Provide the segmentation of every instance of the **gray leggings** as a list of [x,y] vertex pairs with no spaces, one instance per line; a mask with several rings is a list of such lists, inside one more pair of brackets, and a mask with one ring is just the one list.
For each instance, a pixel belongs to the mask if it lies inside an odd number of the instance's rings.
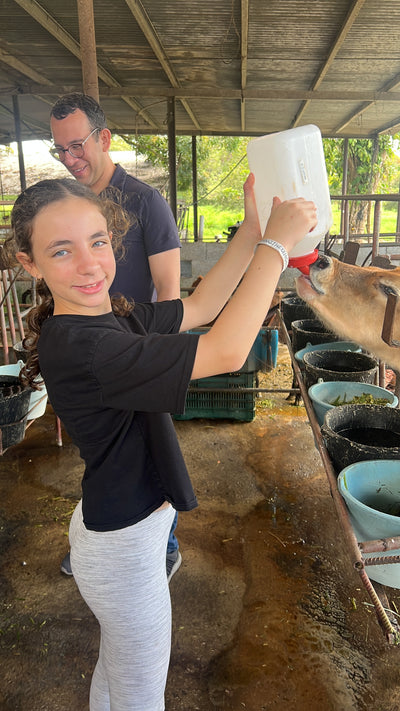
[[164,693],[169,663],[171,638],[171,609],[165,562],[168,536],[175,513],[172,506],[156,511],[135,525],[114,531],[98,532],[87,530],[83,523],[81,501],[72,515],[70,528],[71,564],[75,580],[82,596],[99,621],[101,634],[99,656],[92,678],[90,694],[90,711],[164,711]]

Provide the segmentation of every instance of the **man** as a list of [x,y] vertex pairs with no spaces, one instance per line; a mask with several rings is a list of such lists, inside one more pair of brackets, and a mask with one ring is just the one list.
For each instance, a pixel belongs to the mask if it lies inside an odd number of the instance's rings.
[[[138,302],[159,301],[180,298],[180,243],[175,220],[167,203],[157,190],[127,173],[119,164],[115,165],[109,155],[111,133],[107,126],[105,114],[98,103],[90,96],[78,93],[63,95],[52,107],[50,115],[50,125],[54,142],[51,154],[60,160],[75,179],[91,188],[96,194],[119,195],[124,207],[133,218],[133,223],[124,239],[125,256],[117,264],[117,272],[109,293],[119,293]],[[174,534],[177,521],[176,514],[168,542],[166,564],[168,581],[180,566],[182,560],[177,539]],[[69,552],[61,564],[61,571],[68,575],[72,575]]]

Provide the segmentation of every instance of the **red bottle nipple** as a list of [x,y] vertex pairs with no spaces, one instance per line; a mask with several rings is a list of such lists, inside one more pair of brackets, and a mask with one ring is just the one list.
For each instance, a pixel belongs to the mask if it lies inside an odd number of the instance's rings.
[[297,257],[290,258],[288,265],[289,267],[296,268],[304,274],[308,276],[310,265],[318,259],[318,249],[315,249],[314,251],[308,254]]

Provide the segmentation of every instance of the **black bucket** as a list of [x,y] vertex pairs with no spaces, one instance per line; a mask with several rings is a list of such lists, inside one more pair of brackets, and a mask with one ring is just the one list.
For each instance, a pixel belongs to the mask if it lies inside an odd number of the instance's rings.
[[303,358],[304,366],[304,378],[307,389],[317,382],[321,379],[325,382],[330,381],[355,381],[375,384],[378,371],[378,364],[376,360],[365,354],[352,351],[316,350],[304,354]]
[[325,445],[337,474],[346,467],[358,461],[377,460],[400,460],[400,409],[377,405],[342,405],[329,410],[325,415],[324,423],[321,428],[321,434]]
[[2,375],[0,378],[0,427],[2,435],[2,450],[21,441],[24,437],[27,417],[32,389],[28,387],[23,387],[18,377],[9,375]]
[[320,343],[325,343],[339,340],[338,336],[329,330],[319,319],[313,318],[311,319],[307,319],[297,320],[292,322],[292,344],[293,352],[295,353],[308,345],[306,344],[316,345]]
[[15,343],[13,346],[13,350],[18,360],[22,360],[25,364],[26,363],[27,357],[29,352],[25,349],[23,340],[19,342]]
[[17,444],[23,440],[25,435],[26,426],[27,420],[27,415],[22,420],[18,422],[14,422],[6,425],[0,425],[1,439],[1,450],[3,451],[12,446]]
[[303,300],[294,292],[286,295],[281,301],[281,306],[282,314],[285,325],[288,330],[291,330],[291,325],[293,321],[308,319],[314,319],[314,313],[307,303]]

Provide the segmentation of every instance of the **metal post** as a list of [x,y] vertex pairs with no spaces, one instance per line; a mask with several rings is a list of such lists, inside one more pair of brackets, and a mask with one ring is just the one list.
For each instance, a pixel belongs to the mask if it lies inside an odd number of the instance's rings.
[[192,191],[193,213],[193,222],[194,242],[198,241],[198,206],[197,202],[198,198],[197,187],[197,145],[196,136],[192,136]]
[[381,218],[381,201],[376,199],[374,207],[374,221],[373,230],[372,253],[372,258],[378,255],[379,249],[379,241]]
[[167,99],[167,107],[168,143],[169,171],[169,203],[175,219],[177,219],[177,200],[176,177],[176,144],[175,135],[176,137],[175,128],[175,98],[173,97]]
[[26,181],[24,161],[22,140],[21,139],[21,125],[19,107],[18,96],[14,95],[12,97],[16,138],[18,149],[18,154],[19,168],[21,191],[25,190],[26,186]]
[[[347,200],[342,201],[341,218],[341,222],[340,231],[343,236],[343,241],[344,245],[348,240],[349,238],[349,205]],[[342,195],[346,195],[348,187],[348,157],[349,139],[345,137],[344,142],[343,165],[342,190]]]
[[96,47],[94,17],[93,4],[93,0],[77,0],[79,31],[81,54],[82,72],[83,90],[85,94],[89,95],[97,101],[99,101],[99,94]]

